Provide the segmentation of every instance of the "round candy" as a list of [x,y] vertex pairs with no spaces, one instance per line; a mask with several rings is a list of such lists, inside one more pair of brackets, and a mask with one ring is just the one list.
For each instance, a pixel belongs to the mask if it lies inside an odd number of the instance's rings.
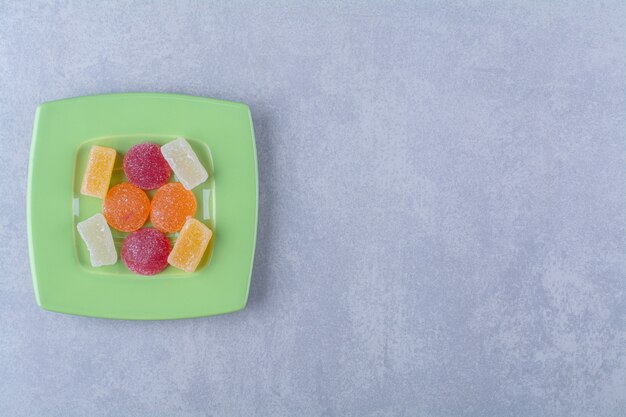
[[167,259],[171,249],[170,243],[166,236],[158,230],[151,228],[142,228],[128,235],[124,240],[121,251],[121,256],[124,262],[129,269],[134,272],[143,275],[153,275],[162,271],[168,264]]
[[155,227],[163,232],[168,233],[176,232],[181,230],[187,218],[195,215],[197,205],[195,197],[193,193],[185,188],[181,183],[173,182],[162,186],[155,194],[152,201],[150,218],[152,223]]
[[134,146],[130,148],[124,157],[123,164],[124,172],[130,182],[139,187],[146,190],[155,189],[167,183],[171,173],[171,169],[169,165],[162,155],[160,147],[153,143],[146,142]]
[[149,216],[150,208],[150,202],[148,197],[144,191],[137,187],[129,183],[122,183],[110,188],[103,202],[102,212],[108,224],[112,227],[123,232],[131,232],[136,230],[143,226]]

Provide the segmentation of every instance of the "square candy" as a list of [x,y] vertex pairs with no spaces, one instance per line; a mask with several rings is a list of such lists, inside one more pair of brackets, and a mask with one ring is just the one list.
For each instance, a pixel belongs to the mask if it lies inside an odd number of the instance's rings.
[[194,272],[198,265],[209,243],[212,236],[212,231],[205,225],[201,222],[193,218],[188,218],[180,233],[168,258],[168,263],[173,266],[188,272]]
[[103,199],[106,196],[111,178],[116,155],[115,149],[99,146],[92,146],[90,150],[88,164],[84,174],[81,189],[81,194]]
[[111,231],[103,215],[99,213],[77,224],[78,231],[81,237],[87,245],[90,255],[91,264],[95,267],[115,264],[117,260],[117,255]]
[[184,187],[189,190],[204,182],[208,179],[208,174],[188,142],[184,138],[180,137],[173,141],[166,144],[161,147],[161,151],[164,157]]

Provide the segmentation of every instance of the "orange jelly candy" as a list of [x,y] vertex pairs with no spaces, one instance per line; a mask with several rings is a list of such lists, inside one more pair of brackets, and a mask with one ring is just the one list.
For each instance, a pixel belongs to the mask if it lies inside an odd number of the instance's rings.
[[150,200],[144,191],[137,187],[129,183],[125,182],[112,187],[108,192],[104,200],[102,212],[108,224],[115,229],[124,232],[131,232],[139,229],[145,224],[150,212]]
[[181,183],[175,182],[165,184],[159,188],[152,199],[150,219],[155,228],[163,232],[168,233],[176,232],[181,230],[187,218],[195,215],[197,205],[195,197],[193,193],[185,188]]

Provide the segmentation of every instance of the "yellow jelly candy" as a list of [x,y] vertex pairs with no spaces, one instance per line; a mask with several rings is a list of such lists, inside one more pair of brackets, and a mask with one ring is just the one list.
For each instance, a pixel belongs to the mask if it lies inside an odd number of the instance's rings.
[[194,272],[198,265],[208,245],[212,236],[212,231],[205,225],[201,222],[193,218],[188,218],[181,231],[167,260],[169,264],[186,272]]
[[92,146],[90,150],[87,168],[86,168],[81,188],[81,194],[94,197],[101,198],[105,197],[108,189],[116,156],[116,151],[112,148],[97,146]]

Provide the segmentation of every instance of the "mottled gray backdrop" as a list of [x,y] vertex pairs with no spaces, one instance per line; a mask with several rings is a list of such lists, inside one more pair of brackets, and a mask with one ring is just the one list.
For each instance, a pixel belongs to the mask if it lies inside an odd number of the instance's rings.
[[[626,2],[609,2],[381,2],[287,1],[49,2],[0,0],[0,417],[197,416],[513,416],[626,416]],[[27,163],[35,106],[44,101],[82,95],[135,91],[174,92],[242,101],[250,105],[256,129],[260,180],[260,217],[257,252],[248,307],[242,312],[220,317],[166,322],[132,322],[74,317],[42,311],[35,305],[28,264],[25,211]]]

